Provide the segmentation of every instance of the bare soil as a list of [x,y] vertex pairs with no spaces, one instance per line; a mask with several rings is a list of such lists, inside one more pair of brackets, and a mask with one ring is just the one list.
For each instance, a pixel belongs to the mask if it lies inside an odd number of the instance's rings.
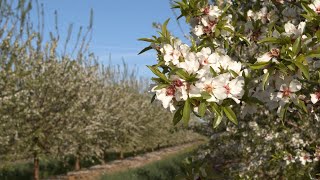
[[99,165],[93,166],[87,169],[83,169],[79,171],[74,171],[70,172],[65,175],[56,176],[51,178],[47,178],[46,180],[96,180],[104,174],[108,174],[117,172],[121,171],[125,171],[129,169],[137,168],[145,165],[162,159],[169,155],[171,155],[181,151],[189,147],[195,146],[195,145],[203,143],[204,142],[198,141],[172,147],[165,148],[157,151],[151,152],[141,155],[124,159],[122,160],[116,160],[103,165]]

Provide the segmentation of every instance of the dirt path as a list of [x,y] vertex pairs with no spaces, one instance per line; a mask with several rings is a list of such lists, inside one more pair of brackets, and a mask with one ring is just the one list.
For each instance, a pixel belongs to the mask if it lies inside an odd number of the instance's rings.
[[152,162],[160,160],[165,157],[169,155],[174,154],[187,148],[198,144],[202,144],[204,142],[199,141],[198,142],[194,142],[176,146],[162,149],[158,151],[152,152],[137,156],[128,158],[121,160],[116,160],[111,162],[104,165],[97,165],[92,167],[88,169],[82,169],[84,170],[70,172],[66,175],[58,176],[51,178],[45,179],[48,180],[95,180],[99,178],[102,174],[107,173],[112,173],[129,169],[140,167]]

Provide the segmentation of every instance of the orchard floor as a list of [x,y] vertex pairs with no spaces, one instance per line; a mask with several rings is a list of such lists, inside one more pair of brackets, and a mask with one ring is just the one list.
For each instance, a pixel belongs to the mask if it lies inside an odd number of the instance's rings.
[[67,175],[56,176],[52,178],[48,178],[45,180],[97,180],[102,176],[106,174],[112,174],[126,171],[144,166],[154,162],[159,161],[171,155],[177,154],[186,151],[190,151],[194,149],[205,142],[203,141],[197,141],[199,142],[194,142],[176,146],[162,149],[158,151],[152,152],[137,156],[128,158],[121,160],[116,160],[111,162],[104,165],[98,165],[85,169],[79,171],[75,171],[67,173]]

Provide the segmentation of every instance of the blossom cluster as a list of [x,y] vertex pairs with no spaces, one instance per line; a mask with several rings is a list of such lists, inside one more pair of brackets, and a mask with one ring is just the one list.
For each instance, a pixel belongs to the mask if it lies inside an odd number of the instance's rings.
[[[160,37],[154,37],[150,39],[142,39],[152,44],[145,50],[154,49],[158,54],[158,64],[149,67],[158,77],[153,79],[155,83],[152,88],[156,98],[162,102],[164,108],[169,108],[175,115],[174,122],[178,122],[182,119],[187,121],[191,112],[205,120],[214,127],[225,124],[230,133],[243,133],[244,139],[239,140],[242,147],[251,153],[255,153],[257,159],[245,157],[252,161],[250,168],[264,164],[273,156],[288,165],[298,161],[302,166],[319,160],[319,150],[313,150],[319,146],[319,141],[311,139],[320,139],[318,127],[320,111],[320,25],[320,0],[292,0],[288,1],[280,0],[269,0],[257,1],[253,0],[235,1],[217,1],[211,4],[206,0],[184,0],[173,6],[181,10],[181,14],[190,25],[190,44],[185,44],[170,34],[166,28],[167,22],[161,27]],[[264,129],[247,122],[247,117],[256,120],[263,119],[269,119],[264,125]],[[227,121],[223,121],[225,117],[238,125],[234,131]],[[248,126],[253,132],[248,139]],[[236,121],[238,116],[242,119],[242,125]],[[278,144],[270,143],[276,139]],[[273,155],[265,151],[272,150]],[[274,172],[278,172],[276,168],[272,168]],[[231,134],[228,138],[235,138]],[[260,141],[251,141],[258,138]],[[293,137],[289,141],[287,137]],[[248,171],[245,167],[243,171]]]
[[175,105],[180,101],[185,101],[189,98],[202,98],[205,93],[204,101],[213,102],[220,104],[226,99],[232,99],[238,104],[244,93],[244,79],[242,76],[243,72],[241,63],[233,60],[227,55],[220,54],[212,51],[209,47],[202,48],[200,52],[192,52],[189,46],[175,39],[172,39],[172,44],[163,44],[160,51],[163,56],[166,65],[177,69],[181,69],[189,75],[193,75],[196,79],[192,82],[189,82],[173,73],[169,75],[169,80],[170,82],[167,87],[158,89],[159,85],[155,85],[151,90],[156,93],[156,98],[162,102],[164,108],[170,107],[171,112],[172,111],[176,110]]

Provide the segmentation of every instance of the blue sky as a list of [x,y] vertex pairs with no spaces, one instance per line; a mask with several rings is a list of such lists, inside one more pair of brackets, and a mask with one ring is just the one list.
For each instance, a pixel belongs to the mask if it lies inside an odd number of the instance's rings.
[[[149,37],[156,34],[156,30],[152,26],[152,22],[162,22],[171,17],[171,21],[168,26],[175,36],[182,37],[183,35],[175,21],[175,17],[170,7],[169,0],[135,0],[137,1],[126,0],[42,0],[38,1],[44,5],[45,15],[45,31],[48,32],[54,30],[54,10],[58,11],[60,35],[66,35],[69,24],[73,22],[74,32],[81,26],[86,26],[89,24],[90,10],[92,8],[94,12],[93,35],[91,45],[91,49],[99,58],[102,63],[108,63],[110,53],[113,64],[121,63],[122,58],[132,67],[136,65],[139,69],[140,75],[149,77],[152,75],[146,67],[146,65],[150,65],[156,63],[155,54],[151,52],[138,56],[137,53],[149,44],[136,40],[142,37]],[[188,28],[182,20],[183,30],[188,34]],[[74,39],[77,34],[75,32]]]

